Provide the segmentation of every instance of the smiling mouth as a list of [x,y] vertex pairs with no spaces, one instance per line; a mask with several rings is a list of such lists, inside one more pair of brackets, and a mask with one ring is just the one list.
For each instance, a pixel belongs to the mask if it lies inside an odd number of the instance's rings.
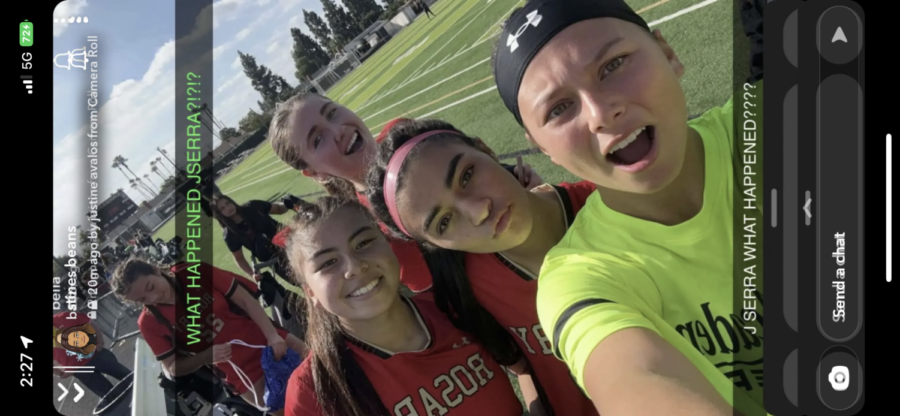
[[655,139],[655,126],[645,126],[633,132],[627,139],[620,142],[606,155],[606,159],[611,163],[615,165],[622,166],[632,165],[641,161],[649,154]]
[[359,131],[355,130],[353,135],[349,142],[347,147],[345,150],[345,155],[349,155],[353,154],[357,152],[362,148],[363,144],[363,140]]
[[360,297],[370,292],[379,286],[383,280],[383,275],[368,284],[367,285],[352,292],[345,297],[350,298],[355,298]]

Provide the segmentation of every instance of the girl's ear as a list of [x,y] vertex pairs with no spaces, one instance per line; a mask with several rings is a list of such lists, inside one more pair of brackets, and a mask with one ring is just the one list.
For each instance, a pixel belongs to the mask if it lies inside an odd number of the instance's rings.
[[680,79],[684,74],[685,69],[683,64],[680,60],[672,47],[668,43],[662,35],[660,30],[656,29],[653,33],[655,39],[660,46],[676,76]]
[[307,284],[303,283],[301,286],[303,290],[306,297],[306,302],[310,302],[312,306],[318,306],[318,301],[314,295],[314,294]]
[[472,137],[475,144],[475,148],[484,153],[488,155],[493,159],[499,163],[499,159],[493,150],[488,146],[478,137]]

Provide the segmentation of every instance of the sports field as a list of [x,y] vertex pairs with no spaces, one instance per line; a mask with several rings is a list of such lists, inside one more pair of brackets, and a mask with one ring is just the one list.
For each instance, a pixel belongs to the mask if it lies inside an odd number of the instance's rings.
[[[482,138],[502,158],[514,161],[519,153],[548,182],[572,181],[576,179],[530,146],[519,127],[500,99],[493,81],[490,63],[491,51],[499,36],[500,23],[525,0],[439,0],[432,8],[436,15],[432,20],[422,15],[328,92],[328,97],[355,111],[376,135],[389,120],[399,117],[444,119],[470,135]],[[629,4],[655,29],[660,29],[687,69],[681,82],[686,92],[689,114],[697,114],[726,102],[730,94],[732,79],[732,25],[741,25],[740,18],[732,14],[733,0],[629,0]],[[265,141],[256,151],[217,183],[222,191],[240,203],[253,199],[275,201],[288,193],[313,199],[323,192],[319,186],[279,160]],[[218,224],[213,224],[214,265],[241,274],[226,247]],[[175,222],[170,220],[155,236],[167,240],[174,236]],[[281,220],[288,221],[292,214],[285,214]],[[743,42],[738,48],[747,50]]]

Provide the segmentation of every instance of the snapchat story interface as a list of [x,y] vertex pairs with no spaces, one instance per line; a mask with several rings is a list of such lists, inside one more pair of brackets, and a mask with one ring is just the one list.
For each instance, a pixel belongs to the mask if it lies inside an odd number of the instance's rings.
[[105,35],[103,16],[89,16],[88,2],[65,1],[59,4],[50,19],[42,19],[43,33],[38,33],[38,41],[53,40],[53,56],[41,57],[41,63],[53,67],[54,144],[59,140],[66,149],[61,170],[54,171],[54,209],[64,209],[71,213],[63,220],[54,215],[54,232],[63,234],[54,239],[54,266],[52,301],[54,334],[53,355],[53,401],[55,409],[62,414],[77,415],[108,410],[102,399],[116,390],[117,382],[129,382],[129,368],[133,366],[133,353],[111,350],[113,342],[126,328],[116,328],[116,315],[126,310],[121,307],[113,309],[107,270],[101,257],[109,251],[106,235],[136,211],[136,207],[120,190],[110,189],[109,170],[102,167],[111,163],[110,152],[114,151],[112,140],[104,131],[106,111],[101,110],[110,93],[109,64],[104,48],[108,40]]
[[[745,4],[765,4],[764,25],[766,88],[734,75],[734,158],[744,163],[735,171],[734,220],[734,315],[685,324],[695,348],[734,350],[734,393],[764,388],[765,411],[775,415],[861,415],[872,375],[866,371],[866,278],[891,281],[891,134],[874,139],[865,122],[866,83],[867,17],[876,12],[872,2],[842,0],[629,0],[625,1],[667,36],[694,29],[683,24],[729,1],[737,14]],[[246,10],[258,5],[261,17],[282,18],[266,7],[283,7],[296,17],[290,25],[304,25],[304,9],[321,10],[321,0],[187,0],[181,4],[207,5],[217,13],[235,9],[247,14],[235,33],[187,53],[177,42],[182,36],[174,0],[66,0],[49,13],[19,18],[16,91],[25,103],[52,88],[54,161],[53,192],[54,273],[50,290],[54,325],[52,382],[52,406],[63,415],[219,415],[214,404],[189,391],[170,395],[174,385],[140,334],[136,321],[141,309],[117,298],[110,283],[114,262],[139,250],[158,254],[155,233],[188,210],[165,183],[185,165],[186,112],[211,111],[213,96],[248,81],[235,57],[219,60],[219,54],[247,50],[245,38],[267,26]],[[453,107],[482,106],[498,111],[489,118],[510,116],[476,101],[493,96],[489,50],[477,52],[498,40],[495,32],[485,32],[480,44],[441,49],[469,24],[444,11],[503,4],[491,23],[526,0],[439,0],[431,5],[450,28],[443,34],[411,34],[382,72],[420,54],[437,57],[401,81],[361,64],[347,65],[345,77],[361,70],[373,73],[352,78],[363,84],[334,98],[319,83],[339,83],[337,71],[308,82],[336,101],[381,82],[389,85],[353,110],[372,105],[371,128],[391,114],[453,120]],[[866,231],[863,221],[869,187],[864,180],[865,156],[885,152],[888,169],[886,243],[887,273],[875,275],[864,266]],[[49,379],[48,339],[22,336],[17,341],[23,390]],[[422,101],[422,106],[403,104],[429,95],[428,91],[403,91],[404,87],[444,66],[441,83],[479,71],[478,85],[463,85]],[[260,94],[248,87],[234,116],[218,115],[202,122],[204,154],[213,149],[213,131],[222,132],[218,117],[236,128],[249,107],[256,110]],[[764,371],[739,368],[739,348],[765,336]],[[290,41],[261,38],[255,56],[291,54]],[[184,65],[187,56],[202,56],[205,50],[214,58],[216,72],[236,76],[229,80],[212,71],[212,64]],[[289,170],[285,164],[273,165],[253,181]],[[734,16],[735,42],[744,37],[741,19]],[[51,67],[53,79],[42,79],[34,70]],[[768,325],[763,336],[763,300],[768,301]],[[52,53],[36,55],[37,47],[52,43]],[[293,60],[279,74],[294,76]],[[388,41],[379,53],[394,53]],[[423,14],[414,23],[421,25],[431,19]],[[695,62],[690,71],[708,70]],[[529,157],[544,157],[536,148]],[[441,42],[429,47],[433,35]]]

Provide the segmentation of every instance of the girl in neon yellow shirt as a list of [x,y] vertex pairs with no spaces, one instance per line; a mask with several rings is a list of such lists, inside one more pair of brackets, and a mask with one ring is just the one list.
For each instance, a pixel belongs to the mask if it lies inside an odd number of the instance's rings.
[[697,415],[764,414],[762,390],[762,313],[751,320],[734,312],[732,247],[735,179],[732,157],[733,130],[731,102],[687,123],[687,105],[679,80],[685,68],[659,31],[654,32],[623,0],[533,0],[515,12],[506,23],[493,59],[495,78],[501,98],[534,143],[557,164],[598,186],[561,242],[549,252],[541,269],[537,302],[539,318],[558,358],[564,360],[575,378],[603,416],[644,414]]

